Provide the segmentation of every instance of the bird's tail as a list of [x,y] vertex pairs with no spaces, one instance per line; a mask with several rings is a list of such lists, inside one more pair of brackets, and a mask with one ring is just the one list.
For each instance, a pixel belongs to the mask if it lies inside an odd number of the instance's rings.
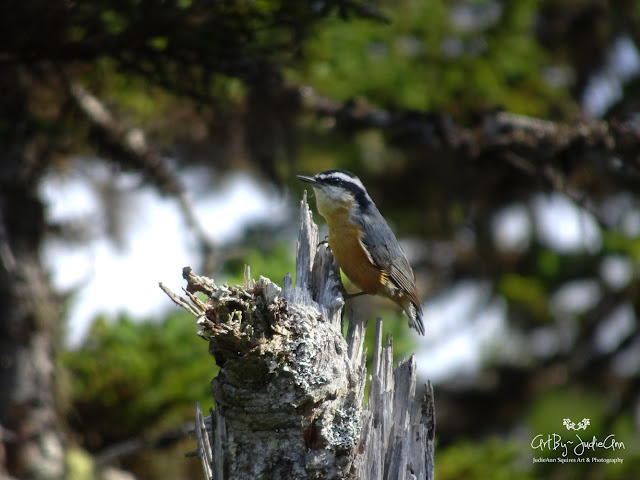
[[409,300],[405,300],[404,304],[402,306],[403,309],[408,318],[408,323],[410,327],[415,329],[419,334],[424,335],[425,333],[423,319],[423,314],[421,306],[416,304]]

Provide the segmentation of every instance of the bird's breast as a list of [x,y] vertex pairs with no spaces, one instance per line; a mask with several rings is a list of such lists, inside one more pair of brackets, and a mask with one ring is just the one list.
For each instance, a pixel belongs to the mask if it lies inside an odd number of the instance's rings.
[[378,294],[382,286],[382,272],[375,266],[361,241],[362,231],[360,227],[349,220],[348,216],[338,216],[331,219],[327,219],[329,228],[329,245],[337,262],[347,277],[357,286],[369,294]]

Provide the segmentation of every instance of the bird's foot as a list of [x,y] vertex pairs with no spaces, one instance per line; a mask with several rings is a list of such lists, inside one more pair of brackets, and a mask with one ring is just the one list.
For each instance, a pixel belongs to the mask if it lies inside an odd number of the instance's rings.
[[361,291],[362,292],[352,293],[347,293],[346,290],[345,291],[343,286],[343,298],[345,299],[349,299],[363,295],[367,294],[367,292]]

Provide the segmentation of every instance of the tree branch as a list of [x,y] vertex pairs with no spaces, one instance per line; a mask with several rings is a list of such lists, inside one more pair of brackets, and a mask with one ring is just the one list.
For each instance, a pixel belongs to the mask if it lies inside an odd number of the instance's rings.
[[214,252],[220,255],[220,248],[214,240],[208,235],[195,214],[190,197],[172,172],[167,163],[157,151],[148,144],[144,131],[138,128],[124,129],[122,125],[100,100],[79,84],[69,82],[63,73],[60,73],[66,84],[70,96],[89,121],[93,131],[93,139],[101,152],[139,171],[143,172],[148,181],[156,187],[162,194],[173,196],[178,202],[180,212],[196,238],[205,258],[205,264],[212,260]]
[[[547,164],[555,164],[561,174],[568,164],[584,164],[585,160],[615,176],[630,188],[640,188],[640,125],[639,119],[567,123],[554,122],[496,110],[479,116],[470,126],[466,127],[456,124],[448,114],[406,110],[390,111],[370,105],[363,101],[338,102],[318,94],[312,87],[299,87],[300,96],[306,109],[320,116],[333,119],[335,130],[350,131],[375,128],[385,131],[404,146],[413,145],[425,148],[444,148],[451,149],[471,159],[489,156],[497,158],[510,154],[526,160],[528,166],[523,170],[531,175],[546,176],[544,169]],[[506,161],[513,161],[512,157],[507,156]]]

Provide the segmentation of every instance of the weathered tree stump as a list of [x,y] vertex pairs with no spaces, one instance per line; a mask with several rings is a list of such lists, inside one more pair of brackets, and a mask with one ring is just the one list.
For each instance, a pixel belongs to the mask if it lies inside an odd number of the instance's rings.
[[[429,382],[423,397],[416,397],[416,370],[413,356],[392,369],[392,342],[388,336],[382,348],[382,325],[379,318],[376,327],[376,344],[367,405],[363,406],[366,377],[365,356],[363,345],[366,323],[355,320],[350,321],[346,339],[341,334],[341,317],[344,301],[339,289],[339,269],[326,246],[318,246],[318,232],[304,196],[301,206],[301,223],[297,250],[296,287],[288,274],[282,289],[267,278],[251,281],[248,273],[244,286],[217,287],[212,280],[194,275],[188,266],[183,272],[192,304],[163,288],[174,301],[199,317],[200,335],[209,341],[209,350],[220,368],[219,375],[210,382],[216,407],[206,419],[197,405],[195,432],[206,478],[216,480],[277,479],[433,479],[434,467],[433,443],[435,426],[433,391]],[[204,292],[208,298],[204,303],[195,296],[195,292]]]

